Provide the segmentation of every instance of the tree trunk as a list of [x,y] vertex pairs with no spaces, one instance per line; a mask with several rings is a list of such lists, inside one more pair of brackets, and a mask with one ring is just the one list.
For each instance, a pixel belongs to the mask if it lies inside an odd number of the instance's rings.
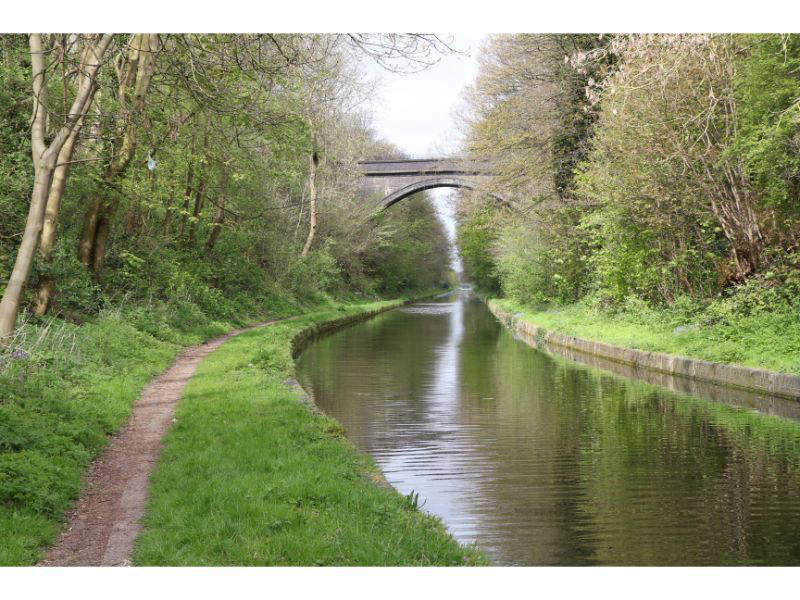
[[107,197],[115,182],[127,169],[137,147],[137,126],[134,117],[142,113],[145,107],[145,98],[151,82],[155,67],[155,57],[157,52],[158,40],[156,34],[134,34],[129,44],[125,67],[119,71],[118,101],[121,113],[126,114],[125,122],[115,131],[112,147],[113,154],[106,167],[103,179],[105,185],[96,191],[84,218],[84,225],[78,252],[80,261],[97,274],[103,268],[111,221],[117,205],[116,201]]
[[81,75],[78,91],[64,123],[59,129],[48,146],[45,142],[48,110],[46,96],[47,80],[41,34],[31,34],[29,38],[31,57],[33,102],[33,120],[31,128],[32,155],[35,177],[30,206],[23,236],[7,286],[0,304],[0,344],[8,344],[13,333],[23,293],[28,280],[43,226],[51,182],[60,152],[81,117],[88,111],[95,89],[95,79],[104,54],[112,40],[111,34],[104,34],[87,45],[81,56]]
[[96,235],[97,224],[103,204],[103,198],[97,190],[92,196],[88,207],[84,217],[84,221],[82,233],[78,246],[78,257],[82,264],[88,268],[91,264]]
[[169,239],[172,228],[172,218],[173,208],[172,204],[171,199],[168,195],[164,203],[165,213],[163,223],[163,234],[164,238]]
[[[57,236],[57,222],[60,204],[65,188],[76,140],[82,128],[85,115],[81,115],[75,127],[67,139],[58,155],[57,164],[53,173],[45,211],[43,226],[39,248],[39,252],[42,262],[48,265],[52,262],[52,252]],[[43,273],[39,281],[34,312],[38,316],[44,315],[49,309],[54,291],[55,283],[51,275]]]
[[225,191],[224,188],[220,198],[217,213],[208,239],[206,245],[206,249],[210,252],[216,243],[220,235],[224,218],[225,196]]
[[114,206],[110,205],[104,208],[97,223],[94,251],[92,259],[91,268],[94,273],[98,273],[103,269],[107,243],[109,235]]
[[309,157],[309,177],[308,181],[309,193],[309,208],[310,212],[309,231],[305,245],[302,252],[303,257],[307,256],[315,237],[317,225],[317,200],[316,177],[318,162],[318,154],[314,148]]
[[14,266],[0,306],[0,340],[6,344],[14,330],[23,292],[29,276],[42,227],[50,182],[55,161],[52,157],[46,162],[41,163],[37,169],[31,201],[21,244],[18,250]]
[[201,179],[196,191],[195,192],[193,216],[194,217],[189,226],[189,233],[188,240],[190,244],[194,241],[196,226],[199,221],[199,217],[203,207],[204,202],[205,180]]
[[183,204],[180,218],[178,234],[178,239],[183,239],[188,216],[189,207],[193,189],[194,168],[194,164],[190,162],[187,173],[187,178]]
[[132,236],[138,228],[141,201],[137,193],[136,198],[128,208],[128,211],[125,224],[124,232],[126,236]]

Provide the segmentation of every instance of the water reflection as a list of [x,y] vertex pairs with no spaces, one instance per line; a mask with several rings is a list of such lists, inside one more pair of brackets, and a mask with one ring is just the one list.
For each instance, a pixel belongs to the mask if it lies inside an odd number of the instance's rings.
[[800,425],[680,394],[585,367],[532,349],[509,335],[479,301],[456,295],[440,302],[420,304],[394,311],[320,339],[298,359],[299,378],[321,408],[343,423],[355,445],[372,454],[392,485],[403,493],[417,491],[425,509],[441,516],[458,539],[477,542],[498,564],[800,564],[800,536],[793,526],[800,514]]

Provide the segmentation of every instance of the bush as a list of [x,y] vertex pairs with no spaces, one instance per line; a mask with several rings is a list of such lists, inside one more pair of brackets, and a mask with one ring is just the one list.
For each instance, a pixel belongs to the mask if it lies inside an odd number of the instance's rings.
[[493,294],[500,293],[501,285],[494,254],[499,234],[496,228],[494,210],[490,207],[486,207],[481,210],[472,213],[459,222],[457,233],[458,246],[463,262],[465,276],[479,288]]
[[329,245],[318,249],[310,251],[305,257],[298,255],[295,260],[287,270],[283,281],[285,288],[302,302],[319,302],[325,300],[328,294],[335,291],[339,284],[341,274],[338,264],[330,252]]

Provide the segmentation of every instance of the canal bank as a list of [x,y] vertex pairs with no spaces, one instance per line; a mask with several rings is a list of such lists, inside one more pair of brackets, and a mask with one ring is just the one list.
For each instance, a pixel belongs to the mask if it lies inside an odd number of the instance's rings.
[[504,565],[668,565],[799,564],[800,544],[790,524],[800,517],[800,426],[796,423],[613,375],[531,347],[500,324],[483,302],[467,295],[402,307],[320,337],[307,347],[297,361],[297,376],[318,407],[339,422],[358,449],[371,455],[391,485],[405,495],[414,494],[422,508],[440,517],[459,542],[478,545],[494,563]]
[[460,545],[447,531],[439,519],[420,510],[414,500],[377,484],[381,477],[372,460],[349,444],[339,423],[305,406],[286,382],[294,376],[293,353],[322,331],[367,318],[408,302],[402,300],[345,306],[274,324],[269,330],[246,332],[228,342],[200,364],[177,409],[175,423],[164,439],[164,450],[151,478],[150,496],[143,531],[136,544],[133,563],[143,565],[447,565],[486,564],[480,551]]
[[[491,312],[507,327],[531,346],[562,353],[564,349],[580,353],[566,357],[582,362],[582,355],[594,357],[632,368],[620,373],[627,376],[641,378],[657,384],[648,372],[665,374],[748,392],[767,395],[792,401],[800,401],[800,376],[738,365],[721,363],[694,358],[619,346],[599,341],[590,340],[547,329],[535,323],[522,312],[512,312],[499,301],[492,298],[486,302]],[[665,386],[675,389],[675,383],[671,382]]]

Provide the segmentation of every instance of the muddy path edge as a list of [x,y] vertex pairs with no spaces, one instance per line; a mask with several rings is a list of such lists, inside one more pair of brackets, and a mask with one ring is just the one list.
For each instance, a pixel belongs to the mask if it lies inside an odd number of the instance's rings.
[[198,345],[189,347],[180,352],[169,368],[151,380],[143,389],[134,404],[128,420],[118,432],[110,436],[108,446],[90,465],[86,472],[84,488],[74,507],[65,513],[66,524],[56,542],[47,548],[37,566],[130,566],[134,542],[142,528],[140,521],[146,511],[149,477],[161,453],[162,439],[173,422],[176,407],[186,385],[203,359],[231,338],[247,331],[268,326],[286,319],[275,319],[234,330]]

